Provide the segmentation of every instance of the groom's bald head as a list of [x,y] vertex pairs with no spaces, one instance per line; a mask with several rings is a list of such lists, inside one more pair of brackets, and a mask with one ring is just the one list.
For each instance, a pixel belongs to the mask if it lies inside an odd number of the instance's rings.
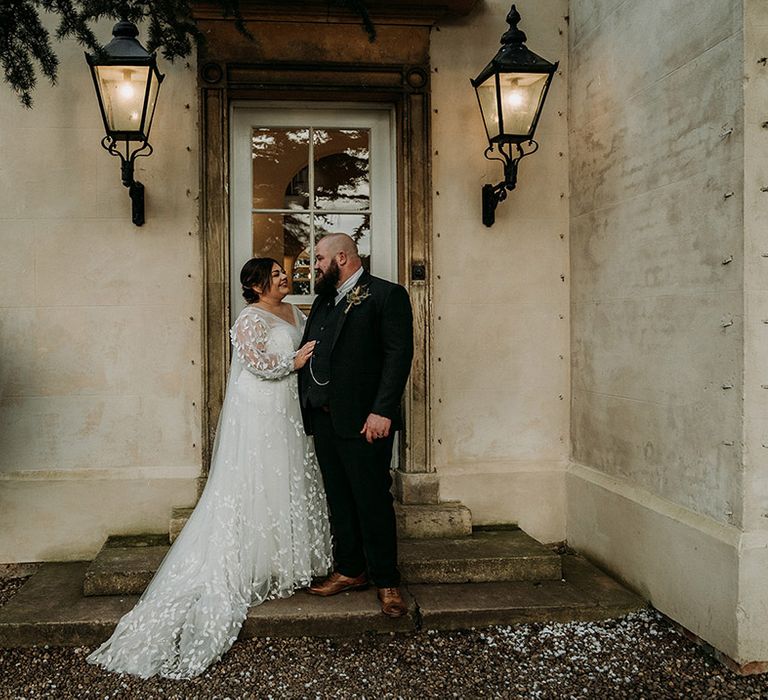
[[321,249],[327,257],[334,257],[340,253],[344,253],[345,257],[350,260],[359,260],[359,255],[357,245],[353,239],[348,234],[340,232],[334,232],[322,237],[318,243],[315,249]]
[[328,293],[333,288],[337,288],[359,270],[362,264],[355,241],[346,233],[334,232],[326,235],[319,240],[315,247],[315,257],[316,289],[321,293]]

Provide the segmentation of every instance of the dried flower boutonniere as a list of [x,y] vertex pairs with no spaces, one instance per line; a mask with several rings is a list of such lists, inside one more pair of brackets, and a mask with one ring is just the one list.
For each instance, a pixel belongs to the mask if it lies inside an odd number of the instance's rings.
[[357,306],[370,296],[370,292],[367,286],[365,287],[358,286],[348,292],[345,298],[347,303],[344,313],[347,314],[353,306]]

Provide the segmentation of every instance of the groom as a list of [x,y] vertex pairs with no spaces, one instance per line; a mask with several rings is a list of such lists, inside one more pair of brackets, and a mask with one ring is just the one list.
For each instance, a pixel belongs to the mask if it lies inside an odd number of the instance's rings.
[[300,371],[300,398],[305,431],[312,436],[326,491],[334,540],[335,570],[328,578],[308,589],[311,594],[325,596],[367,587],[369,574],[378,591],[383,614],[398,618],[408,611],[399,589],[400,575],[397,566],[396,526],[391,493],[390,465],[395,431],[401,428],[400,403],[413,357],[412,312],[406,289],[365,272],[354,240],[344,233],[332,233],[321,238],[315,249],[316,298],[307,321],[302,345],[311,340],[317,341],[312,358]]

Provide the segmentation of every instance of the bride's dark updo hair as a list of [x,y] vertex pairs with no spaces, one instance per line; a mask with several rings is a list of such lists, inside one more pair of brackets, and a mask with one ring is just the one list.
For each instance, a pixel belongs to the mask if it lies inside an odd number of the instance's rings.
[[281,265],[276,260],[266,257],[256,257],[247,261],[241,270],[240,277],[242,288],[242,294],[247,303],[253,303],[259,301],[259,294],[252,289],[254,285],[265,291],[271,289],[272,279],[272,269],[275,264]]

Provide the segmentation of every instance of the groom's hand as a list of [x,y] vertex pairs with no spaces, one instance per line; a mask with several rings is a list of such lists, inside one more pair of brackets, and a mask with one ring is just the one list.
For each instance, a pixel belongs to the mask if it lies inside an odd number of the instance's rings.
[[364,434],[366,441],[372,443],[375,439],[388,437],[390,433],[391,423],[391,419],[372,413],[367,418],[365,424],[359,433]]

